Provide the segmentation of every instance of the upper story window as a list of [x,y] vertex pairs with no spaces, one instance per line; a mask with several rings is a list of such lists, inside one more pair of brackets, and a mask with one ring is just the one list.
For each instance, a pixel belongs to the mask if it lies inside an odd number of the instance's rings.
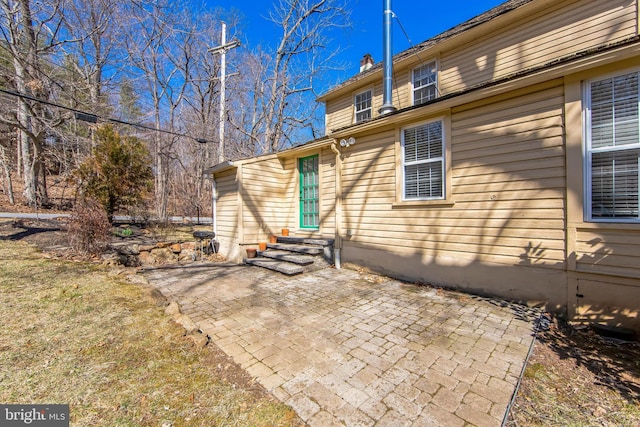
[[354,103],[355,107],[355,119],[356,123],[371,119],[372,115],[372,93],[371,89],[366,91],[362,92],[355,95]]
[[445,167],[444,154],[445,150],[443,130],[443,122],[439,120],[403,129],[401,135],[403,166],[403,200],[427,200],[444,199],[445,193]]
[[433,61],[412,70],[413,97],[413,104],[418,105],[436,98],[437,94],[437,69],[436,62]]
[[636,72],[590,82],[585,86],[585,136],[586,206],[587,218],[596,221],[618,222],[640,221],[638,203],[639,195],[639,162],[640,156],[639,73]]

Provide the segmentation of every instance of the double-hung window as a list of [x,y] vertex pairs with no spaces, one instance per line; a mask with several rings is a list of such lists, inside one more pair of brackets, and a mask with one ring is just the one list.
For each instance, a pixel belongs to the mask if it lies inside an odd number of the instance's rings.
[[355,107],[355,119],[356,123],[371,119],[372,115],[372,93],[371,89],[366,91],[362,92],[355,95],[354,103]]
[[586,162],[586,205],[587,219],[597,221],[640,221],[638,206],[639,191],[640,127],[639,101],[640,83],[639,72],[636,72],[590,82],[586,85],[585,104],[586,141],[585,146]]
[[445,163],[444,155],[445,151],[443,129],[443,122],[440,120],[402,129],[401,137],[403,166],[403,200],[440,200],[445,198]]
[[436,98],[437,94],[437,74],[436,61],[431,62],[414,69],[412,72],[413,96],[413,104],[418,105]]

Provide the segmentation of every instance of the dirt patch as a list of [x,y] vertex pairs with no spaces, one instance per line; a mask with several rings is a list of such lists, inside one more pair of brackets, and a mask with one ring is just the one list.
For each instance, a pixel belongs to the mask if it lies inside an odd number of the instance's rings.
[[640,342],[615,341],[602,337],[589,327],[575,328],[557,319],[553,319],[546,330],[539,332],[533,352],[523,376],[523,380],[507,426],[553,426],[568,425],[629,426],[640,426]]
[[54,250],[55,248],[68,246],[68,242],[66,230],[66,223],[58,220],[31,220],[27,219],[23,220],[0,220],[0,239],[14,241],[24,241],[34,245],[43,250]]

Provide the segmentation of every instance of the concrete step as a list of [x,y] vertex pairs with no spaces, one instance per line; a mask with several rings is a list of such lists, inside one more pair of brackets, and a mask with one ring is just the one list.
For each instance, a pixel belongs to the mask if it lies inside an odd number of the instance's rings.
[[325,239],[305,238],[285,236],[277,236],[277,243],[294,244],[314,245],[319,246],[330,246],[334,244],[334,239]]
[[244,258],[244,263],[246,264],[253,265],[265,268],[282,273],[286,275],[294,275],[303,273],[304,270],[303,267],[284,261],[280,261],[276,259],[273,259],[261,257],[257,257],[255,258]]
[[267,250],[265,251],[257,251],[258,257],[264,257],[273,259],[281,261],[285,261],[299,265],[306,265],[313,264],[315,260],[315,257],[310,255],[298,254],[292,253],[288,251],[274,250]]
[[[281,251],[286,251],[299,253],[311,255],[322,255],[324,252],[324,247],[320,245],[304,244],[299,244],[277,243],[273,244],[268,242],[267,247],[269,249],[273,249]],[[278,237],[279,242],[282,237]]]

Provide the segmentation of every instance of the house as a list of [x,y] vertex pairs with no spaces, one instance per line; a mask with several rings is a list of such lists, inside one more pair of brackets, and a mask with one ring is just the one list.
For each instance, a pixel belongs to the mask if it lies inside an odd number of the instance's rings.
[[640,49],[638,0],[511,0],[393,57],[392,109],[380,111],[385,99],[383,64],[370,65],[367,57],[361,72],[318,98],[326,104],[326,136],[286,151],[217,165],[209,170],[215,180],[216,229],[223,253],[240,262],[244,247],[254,245],[287,226],[294,236],[335,239],[335,261],[356,263],[398,278],[513,299],[544,302],[549,310],[566,313],[575,320],[628,326],[640,330],[640,216],[638,212],[640,140]]

